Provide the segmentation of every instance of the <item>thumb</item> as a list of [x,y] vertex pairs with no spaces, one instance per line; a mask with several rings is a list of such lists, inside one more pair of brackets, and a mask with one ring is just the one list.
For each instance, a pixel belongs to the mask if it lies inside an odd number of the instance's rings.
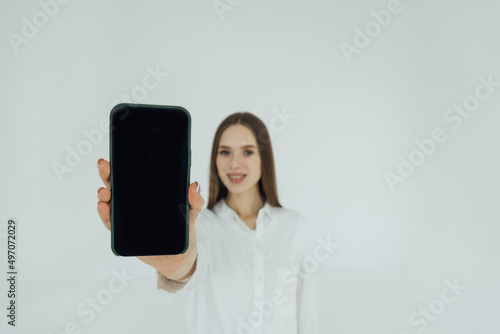
[[205,200],[201,194],[201,189],[198,182],[194,182],[189,186],[188,191],[188,197],[190,209],[189,212],[190,224],[195,221],[198,215],[201,211],[205,204]]

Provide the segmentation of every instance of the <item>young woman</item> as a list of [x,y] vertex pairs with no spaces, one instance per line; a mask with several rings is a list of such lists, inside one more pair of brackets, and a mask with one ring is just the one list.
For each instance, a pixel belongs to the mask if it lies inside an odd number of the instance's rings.
[[[294,210],[283,208],[278,201],[272,146],[267,128],[259,118],[248,112],[237,112],[229,116],[219,125],[214,138],[211,157],[209,198],[207,209],[197,181],[189,185],[190,223],[189,247],[185,254],[174,255],[137,257],[142,261],[157,269],[159,292],[171,295],[181,292],[192,291],[190,318],[188,325],[194,333],[208,333],[227,334],[231,333],[314,334],[318,332],[315,276],[302,270],[304,258],[312,255],[309,226],[303,216]],[[99,159],[98,164],[99,173],[106,187],[99,188],[97,211],[106,228],[110,231],[110,210],[109,203],[111,192],[109,183],[110,165],[105,159]]]

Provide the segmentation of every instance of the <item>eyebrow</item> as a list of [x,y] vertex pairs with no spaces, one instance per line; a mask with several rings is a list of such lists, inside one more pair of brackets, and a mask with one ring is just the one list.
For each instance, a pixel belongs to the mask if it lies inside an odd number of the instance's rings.
[[[255,148],[257,146],[253,145],[243,145],[245,146],[241,146],[241,148],[251,148],[251,147]],[[219,148],[228,148],[230,149],[231,147],[224,145],[219,145],[218,149]]]

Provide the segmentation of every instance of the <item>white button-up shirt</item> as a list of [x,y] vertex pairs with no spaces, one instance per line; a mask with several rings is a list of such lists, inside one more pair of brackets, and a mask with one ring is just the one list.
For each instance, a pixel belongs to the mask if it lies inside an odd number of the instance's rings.
[[195,270],[192,276],[180,282],[168,279],[158,272],[158,288],[161,293],[172,296],[177,293],[191,292],[190,307],[188,315],[188,326],[193,333],[236,334],[318,334],[318,317],[316,287],[314,272],[304,271],[304,259],[312,254],[312,246],[309,225],[302,215],[290,209],[271,206],[267,201],[258,213],[255,230],[251,230],[227,204],[223,198],[210,210],[204,207],[198,217],[196,223],[198,256]]

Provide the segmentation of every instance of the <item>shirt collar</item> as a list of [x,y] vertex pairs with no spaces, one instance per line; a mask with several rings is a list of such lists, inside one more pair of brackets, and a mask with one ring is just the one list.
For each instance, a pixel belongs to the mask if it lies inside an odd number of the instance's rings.
[[[238,217],[238,215],[232,208],[228,206],[224,198],[222,198],[214,205],[213,210],[219,217],[224,218],[228,218],[232,219],[236,217]],[[266,200],[263,207],[259,210],[257,218],[258,220],[262,215],[266,215],[269,219],[271,217],[272,213],[272,207]]]

